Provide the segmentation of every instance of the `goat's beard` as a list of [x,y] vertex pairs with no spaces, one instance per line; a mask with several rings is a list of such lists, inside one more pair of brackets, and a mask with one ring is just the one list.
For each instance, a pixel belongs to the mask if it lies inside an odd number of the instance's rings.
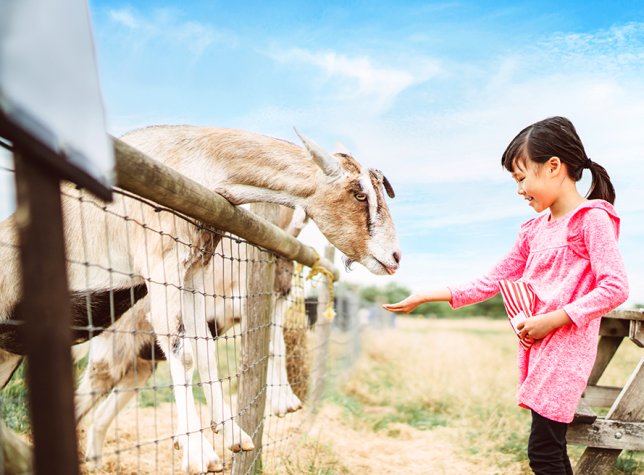
[[347,272],[351,272],[353,270],[352,267],[352,266],[356,261],[345,256],[342,256],[342,260],[344,264],[345,269]]

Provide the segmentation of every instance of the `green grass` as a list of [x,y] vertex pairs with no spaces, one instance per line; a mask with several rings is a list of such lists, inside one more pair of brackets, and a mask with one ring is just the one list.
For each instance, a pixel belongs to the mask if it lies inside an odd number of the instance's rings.
[[28,398],[26,388],[25,379],[26,365],[22,364],[16,371],[7,385],[0,394],[0,416],[5,422],[9,428],[17,432],[22,433],[28,432],[31,428],[28,407]]

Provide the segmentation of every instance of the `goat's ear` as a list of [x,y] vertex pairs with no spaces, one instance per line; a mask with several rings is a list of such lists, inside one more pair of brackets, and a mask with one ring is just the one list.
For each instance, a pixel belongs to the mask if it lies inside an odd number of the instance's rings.
[[296,128],[294,127],[296,133],[313,159],[328,177],[336,179],[342,177],[342,170],[338,161],[315,142],[300,134]]

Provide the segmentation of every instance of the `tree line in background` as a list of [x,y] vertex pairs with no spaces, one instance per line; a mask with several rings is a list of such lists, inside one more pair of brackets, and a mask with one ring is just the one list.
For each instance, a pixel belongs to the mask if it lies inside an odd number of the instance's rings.
[[[424,304],[415,309],[411,314],[413,315],[429,317],[470,317],[505,318],[507,317],[501,296],[498,294],[492,298],[483,302],[455,310],[450,307],[449,303],[445,302],[435,302]],[[391,303],[397,302],[405,298],[411,294],[411,290],[395,282],[391,282],[383,286],[371,286],[354,288],[353,291],[358,291],[364,301],[376,304]]]

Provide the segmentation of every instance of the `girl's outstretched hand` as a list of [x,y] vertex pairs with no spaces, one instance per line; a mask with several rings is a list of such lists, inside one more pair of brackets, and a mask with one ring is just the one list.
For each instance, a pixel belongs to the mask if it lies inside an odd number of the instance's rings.
[[387,310],[392,312],[408,314],[421,304],[426,302],[418,295],[413,294],[401,301],[396,303],[390,304],[384,304],[382,307]]

